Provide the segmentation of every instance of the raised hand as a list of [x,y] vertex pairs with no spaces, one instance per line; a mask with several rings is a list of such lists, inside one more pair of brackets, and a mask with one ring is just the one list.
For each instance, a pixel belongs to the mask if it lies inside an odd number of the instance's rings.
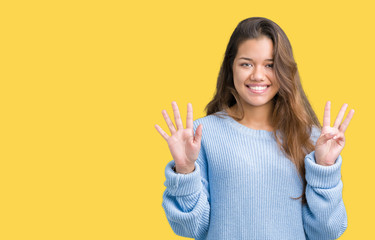
[[317,139],[315,147],[315,153],[316,163],[324,166],[328,166],[333,165],[343,149],[345,144],[345,136],[344,134],[354,113],[354,109],[350,110],[345,119],[343,123],[342,120],[346,111],[348,104],[344,104],[341,108],[339,113],[336,119],[333,127],[330,127],[330,108],[331,102],[327,100],[325,107],[324,115],[323,120],[323,125],[320,137]]
[[192,105],[188,102],[187,109],[186,129],[184,129],[177,104],[174,100],[172,104],[176,126],[177,126],[177,131],[168,114],[165,109],[161,112],[168,126],[171,133],[171,137],[159,127],[156,123],[155,127],[162,137],[167,141],[170,151],[175,162],[175,166],[176,172],[186,174],[194,171],[194,164],[198,157],[200,149],[201,143],[202,131],[203,125],[201,124],[197,127],[195,136],[194,137],[193,120],[193,112]]

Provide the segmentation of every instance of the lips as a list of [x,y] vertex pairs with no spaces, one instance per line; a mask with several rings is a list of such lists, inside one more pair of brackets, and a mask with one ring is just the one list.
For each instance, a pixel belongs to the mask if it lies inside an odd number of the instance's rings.
[[265,87],[271,86],[266,84],[259,85],[261,84],[248,84],[245,86],[250,87],[264,87],[267,86]]
[[249,92],[260,94],[258,93],[263,93],[267,91],[270,85],[259,85],[249,84],[251,85],[246,85],[246,87],[251,91]]

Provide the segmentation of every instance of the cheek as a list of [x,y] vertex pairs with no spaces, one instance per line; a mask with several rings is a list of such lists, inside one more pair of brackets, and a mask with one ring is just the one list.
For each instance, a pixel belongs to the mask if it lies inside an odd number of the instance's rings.
[[237,79],[235,78],[233,79],[234,87],[238,93],[239,86],[239,83]]
[[278,80],[274,78],[272,79],[272,83],[275,87],[275,89],[276,87],[278,92],[280,88],[280,84]]
[[274,71],[270,71],[267,73],[267,77],[274,82],[275,82],[276,78],[275,80],[275,75]]
[[244,82],[247,78],[249,74],[245,71],[238,70],[233,72],[233,77],[234,81],[240,83],[240,82]]
[[237,71],[238,72],[234,72],[233,77],[233,81],[236,88],[240,86],[242,83],[243,85],[244,79],[244,78],[243,74],[242,74]]

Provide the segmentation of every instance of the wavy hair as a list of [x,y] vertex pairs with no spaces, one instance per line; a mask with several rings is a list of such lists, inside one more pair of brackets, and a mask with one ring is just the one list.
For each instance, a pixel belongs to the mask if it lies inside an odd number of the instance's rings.
[[253,17],[242,20],[237,26],[231,36],[225,52],[224,58],[220,69],[217,81],[216,91],[213,98],[207,105],[205,109],[207,115],[222,115],[221,111],[229,108],[238,103],[240,116],[231,115],[234,119],[239,120],[243,119],[244,115],[244,111],[240,101],[239,95],[234,87],[232,66],[240,44],[245,41],[251,39],[255,39],[265,36],[272,40],[273,46],[273,67],[277,81],[280,87],[278,92],[272,100],[274,108],[273,109],[271,122],[273,129],[273,134],[279,147],[282,151],[295,165],[303,185],[303,191],[302,195],[296,198],[290,197],[296,200],[302,198],[302,205],[307,203],[305,194],[306,186],[304,156],[315,149],[314,144],[310,137],[314,126],[321,130],[322,127],[302,88],[296,62],[295,63],[291,45],[284,31],[274,22],[266,18],[260,17]]

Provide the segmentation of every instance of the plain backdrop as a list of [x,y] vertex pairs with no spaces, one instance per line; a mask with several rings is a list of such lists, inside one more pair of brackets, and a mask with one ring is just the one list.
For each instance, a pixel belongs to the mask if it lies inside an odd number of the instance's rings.
[[172,160],[167,144],[153,126],[158,124],[169,133],[161,113],[164,108],[173,117],[171,103],[177,101],[185,125],[187,103],[193,103],[194,119],[205,116],[204,108],[213,96],[220,65],[230,36],[241,19],[258,16],[269,18],[277,23],[289,37],[305,91],[321,123],[326,100],[332,101],[331,121],[332,125],[342,104],[348,103],[348,110],[354,109],[355,113],[346,132],[346,145],[342,153],[343,198],[348,214],[348,228],[340,239],[374,239],[373,222],[375,197],[373,193],[374,175],[374,91],[375,85],[373,59],[375,53],[373,24],[375,20],[373,1],[277,1],[138,1],[37,1],[2,1],[0,8],[0,239],[185,239],[174,234],[170,227],[161,204],[165,178],[164,169],[167,163]]

